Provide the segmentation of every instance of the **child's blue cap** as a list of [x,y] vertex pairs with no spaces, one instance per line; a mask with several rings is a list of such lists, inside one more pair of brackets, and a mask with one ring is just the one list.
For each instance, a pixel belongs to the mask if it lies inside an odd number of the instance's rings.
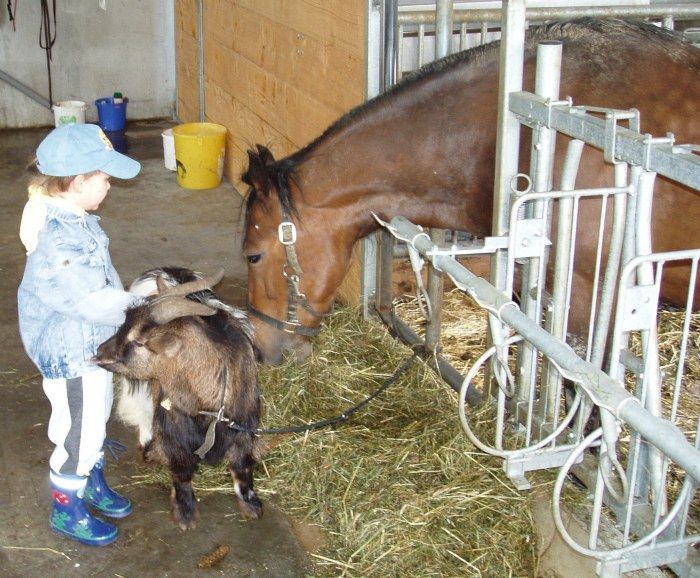
[[44,175],[61,177],[81,175],[99,170],[111,176],[123,179],[133,178],[139,173],[141,166],[139,162],[114,150],[112,145],[108,138],[98,125],[91,124],[72,124],[53,129],[40,144],[37,150],[38,169]]

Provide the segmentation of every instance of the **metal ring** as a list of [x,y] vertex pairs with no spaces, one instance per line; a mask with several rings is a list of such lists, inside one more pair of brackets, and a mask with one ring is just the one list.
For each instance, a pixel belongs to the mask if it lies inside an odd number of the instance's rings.
[[[529,193],[532,189],[532,181],[529,175],[524,173],[518,173],[511,178],[510,185],[511,191],[517,195],[523,195]],[[522,190],[522,191],[517,188],[518,179],[523,178],[526,181],[527,185],[526,189]]]

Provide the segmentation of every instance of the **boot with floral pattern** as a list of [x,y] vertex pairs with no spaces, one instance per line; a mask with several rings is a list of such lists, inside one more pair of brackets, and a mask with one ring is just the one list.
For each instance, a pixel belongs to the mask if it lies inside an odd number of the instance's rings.
[[86,485],[84,499],[102,514],[109,517],[116,518],[123,518],[130,514],[132,510],[132,505],[129,500],[110,488],[105,479],[104,474],[104,469],[105,459],[103,455],[95,465],[91,471]]
[[69,537],[83,544],[95,546],[102,546],[110,544],[117,539],[118,529],[113,525],[103,521],[91,515],[86,506],[83,495],[87,482],[87,478],[82,476],[61,475],[51,471],[50,476],[51,493],[53,505],[49,523],[51,529],[58,533]]

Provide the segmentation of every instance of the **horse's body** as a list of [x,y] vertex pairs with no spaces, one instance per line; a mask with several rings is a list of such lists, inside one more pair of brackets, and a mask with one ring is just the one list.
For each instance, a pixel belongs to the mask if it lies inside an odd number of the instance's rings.
[[[300,288],[310,307],[298,311],[299,323],[310,328],[320,324],[317,314],[330,311],[337,289],[346,273],[355,242],[377,228],[372,212],[387,220],[398,214],[424,226],[466,230],[479,237],[491,234],[498,83],[498,47],[496,43],[461,53],[428,66],[387,93],[348,113],[309,146],[278,162],[263,146],[249,152],[250,164],[243,180],[250,185],[244,250],[249,262],[248,298],[252,309],[277,320],[287,319],[288,287],[284,274],[285,252],[278,239],[278,226],[287,214],[296,223],[298,235],[295,246],[302,273]],[[563,40],[562,95],[572,95],[575,104],[641,110],[642,131],[658,136],[672,131],[680,142],[700,142],[697,108],[700,98],[700,50],[650,25],[624,23],[617,21],[581,21],[547,26],[527,34],[524,89],[533,91],[536,43],[544,39]],[[700,197],[694,191],[659,178],[655,195],[653,235],[655,252],[700,246]],[[309,351],[309,337],[276,329],[255,319],[259,346],[266,362],[278,362],[284,349],[294,349],[301,357]],[[585,149],[576,187],[609,186],[612,182],[612,166],[603,164],[601,152]],[[580,235],[575,282],[589,286],[596,240],[583,226]],[[688,283],[669,270],[662,297],[677,302]],[[597,222],[596,207],[582,203],[579,223]],[[564,145],[557,145],[559,167]]]

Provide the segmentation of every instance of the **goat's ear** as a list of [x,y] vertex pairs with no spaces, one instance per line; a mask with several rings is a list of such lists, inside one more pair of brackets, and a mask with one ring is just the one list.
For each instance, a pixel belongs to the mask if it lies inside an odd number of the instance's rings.
[[258,144],[255,150],[247,150],[249,160],[248,169],[242,176],[242,181],[255,189],[257,193],[267,196],[269,194],[271,186],[270,175],[268,169],[270,165],[274,164],[275,160],[270,150],[263,146]]
[[172,333],[165,333],[155,337],[149,341],[148,346],[155,352],[169,358],[175,357],[179,352],[181,348],[181,339]]

